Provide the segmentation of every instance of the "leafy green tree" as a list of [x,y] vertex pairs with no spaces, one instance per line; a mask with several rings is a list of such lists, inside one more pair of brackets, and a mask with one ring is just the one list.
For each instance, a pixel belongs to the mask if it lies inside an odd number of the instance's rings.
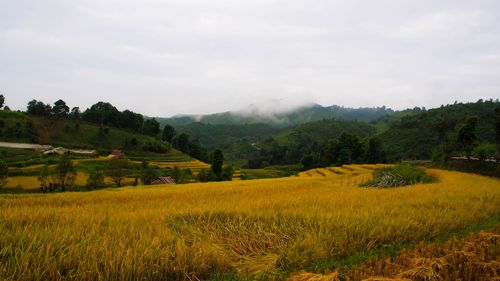
[[143,125],[143,133],[149,135],[154,136],[158,136],[160,132],[160,124],[155,120],[157,119],[153,118],[145,121]]
[[111,177],[113,181],[118,187],[122,187],[122,181],[130,172],[131,167],[129,162],[128,159],[121,157],[113,157],[108,163],[106,171],[107,171],[107,175]]
[[303,169],[306,170],[310,169],[315,167],[316,161],[316,159],[314,155],[312,154],[306,154],[308,155],[304,155],[301,160],[301,164],[303,165]]
[[157,177],[157,172],[149,165],[148,161],[144,160],[141,164],[141,171],[140,173],[141,179],[144,185],[150,185],[153,180]]
[[172,126],[167,124],[167,125],[164,126],[162,134],[162,140],[165,141],[169,142],[171,143],[176,133],[175,128]]
[[105,125],[112,125],[116,126],[120,117],[120,113],[116,107],[109,103],[101,101],[93,105],[89,108],[82,114],[82,118],[86,121],[93,123],[100,124],[102,128]]
[[73,119],[78,120],[81,118],[81,112],[79,107],[73,107],[71,111],[70,115]]
[[89,171],[87,180],[86,187],[89,190],[97,189],[105,187],[105,177],[104,172],[100,170],[92,169],[93,170]]
[[176,165],[172,170],[170,174],[170,175],[175,182],[179,184],[181,183],[185,183],[187,180],[187,175],[185,170],[180,170]]
[[475,147],[473,151],[473,155],[477,157],[481,162],[483,162],[487,159],[491,158],[495,156],[496,148],[497,147],[493,144],[490,144],[484,143]]
[[495,129],[495,137],[497,148],[497,159],[500,159],[500,105],[498,105],[495,109],[495,119],[494,123]]
[[226,165],[223,167],[222,174],[222,180],[225,181],[231,181],[233,177],[234,170],[232,166],[230,165]]
[[27,110],[28,114],[39,116],[50,116],[52,112],[52,108],[49,104],[45,104],[41,101],[33,100],[28,103]]
[[0,109],[4,106],[5,100],[5,99],[4,95],[0,95]]
[[465,152],[467,157],[470,157],[475,144],[476,136],[476,127],[478,120],[478,118],[474,116],[469,116],[462,125],[461,124],[458,128],[457,140],[456,142],[458,150]]
[[8,178],[8,166],[4,161],[0,160],[0,189],[1,189],[6,186]]
[[120,113],[119,124],[114,125],[116,126],[133,130],[133,131],[140,132],[143,126],[144,120],[143,116],[140,114],[133,112],[129,110],[126,110]]
[[185,134],[186,133],[181,133],[175,140],[175,147],[181,151],[186,153],[187,152],[189,147],[190,139],[189,135]]
[[383,163],[386,161],[385,158],[385,154],[383,150],[382,149],[382,145],[379,139],[375,137],[373,137],[368,140],[368,146],[366,150],[365,157],[365,162],[370,164]]
[[51,175],[49,168],[47,164],[45,164],[40,171],[39,176],[38,174],[38,179],[40,183],[40,189],[43,193],[47,193],[55,191],[55,186],[51,180],[50,174]]
[[69,108],[66,104],[62,99],[60,99],[55,102],[53,108],[52,106],[52,111],[54,116],[64,118],[65,116],[66,118],[69,113]]
[[72,186],[76,179],[76,170],[72,163],[71,159],[68,153],[61,156],[55,170],[55,174],[53,175],[54,183],[61,188],[61,191],[64,192],[66,191],[66,187]]
[[212,155],[212,162],[211,169],[215,175],[217,181],[221,181],[222,179],[222,174],[224,158],[223,153],[220,149],[218,149],[214,151]]
[[198,173],[197,177],[198,181],[203,182],[215,181],[216,179],[216,177],[214,173],[211,169],[205,170],[207,169],[203,169]]

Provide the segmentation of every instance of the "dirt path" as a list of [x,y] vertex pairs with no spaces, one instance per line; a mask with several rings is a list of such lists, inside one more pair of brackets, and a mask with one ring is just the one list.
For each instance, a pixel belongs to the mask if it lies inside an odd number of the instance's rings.
[[61,147],[54,148],[53,146],[48,145],[32,144],[22,143],[0,142],[0,147],[9,148],[20,149],[24,149],[37,150],[42,152],[45,154],[63,154],[67,152],[68,152],[76,154],[93,155],[97,155],[97,151],[93,150],[75,149],[68,149]]

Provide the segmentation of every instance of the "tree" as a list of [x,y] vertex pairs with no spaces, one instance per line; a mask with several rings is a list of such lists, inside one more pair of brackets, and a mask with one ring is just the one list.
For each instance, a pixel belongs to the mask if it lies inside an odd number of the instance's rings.
[[175,140],[175,148],[176,148],[185,153],[187,152],[189,147],[190,139],[189,135],[185,134],[186,133],[181,133]]
[[149,135],[154,136],[158,136],[160,132],[160,124],[155,120],[157,119],[153,118],[145,121],[143,127],[143,133]]
[[476,135],[475,131],[478,120],[476,116],[470,116],[466,118],[464,123],[458,127],[457,141],[456,142],[458,150],[465,152],[468,159],[471,155],[472,151],[474,147],[474,143],[476,139]]
[[220,149],[216,149],[212,155],[212,162],[211,169],[215,175],[217,181],[221,181],[222,179],[222,171],[224,159],[223,153]]
[[155,170],[149,166],[149,165],[148,161],[144,160],[141,165],[141,171],[140,176],[141,174],[141,179],[144,185],[150,185],[153,180],[157,177],[157,174]]
[[53,175],[54,183],[61,188],[61,191],[64,192],[66,191],[66,187],[73,185],[76,179],[76,170],[72,163],[69,153],[64,153],[60,158],[56,168],[55,174]]
[[225,165],[222,171],[222,180],[225,181],[231,181],[233,177],[234,170],[232,166],[230,165]]
[[202,169],[197,175],[198,181],[203,182],[215,181],[216,180],[216,176],[215,175],[211,169],[207,170],[206,169]]
[[52,182],[50,178],[50,172],[47,164],[45,164],[40,171],[38,178],[38,179],[40,183],[40,190],[44,193],[52,192],[55,190],[55,186]]
[[2,108],[5,102],[5,97],[2,95],[0,95],[0,110]]
[[497,148],[497,158],[500,159],[500,105],[498,105],[495,109],[495,119],[494,123],[495,129],[495,137]]
[[167,125],[164,126],[162,134],[162,140],[165,141],[169,142],[171,143],[176,133],[175,128],[172,126],[167,124]]
[[375,137],[373,137],[368,140],[368,146],[365,155],[365,162],[370,164],[383,163],[386,161],[385,158],[385,154],[382,150],[382,145],[379,139]]
[[120,115],[120,123],[116,125],[118,125],[118,127],[130,129],[137,132],[140,132],[143,126],[144,120],[143,116],[141,114],[135,113],[129,110],[124,110]]
[[0,189],[1,189],[6,186],[8,178],[8,166],[4,161],[0,160]]
[[48,104],[44,104],[43,102],[35,100],[33,100],[28,103],[27,110],[28,114],[39,116],[50,116],[52,112],[52,107]]
[[79,107],[73,107],[71,111],[70,116],[74,119],[79,120],[81,117],[81,112]]
[[118,187],[122,187],[122,180],[129,174],[130,170],[130,165],[128,159],[121,157],[114,157],[108,162],[107,169],[107,174],[111,177],[113,181]]
[[105,180],[104,173],[100,170],[96,170],[94,169],[90,171],[89,170],[86,186],[88,190],[98,189],[99,188],[103,188],[105,185]]
[[60,99],[55,102],[53,107],[52,108],[52,112],[54,116],[64,118],[65,116],[66,118],[68,114],[70,109],[62,99]]
[[86,121],[93,123],[100,124],[102,128],[105,125],[113,125],[117,127],[117,124],[119,119],[120,113],[116,107],[109,103],[101,101],[93,105],[82,114],[82,118]]

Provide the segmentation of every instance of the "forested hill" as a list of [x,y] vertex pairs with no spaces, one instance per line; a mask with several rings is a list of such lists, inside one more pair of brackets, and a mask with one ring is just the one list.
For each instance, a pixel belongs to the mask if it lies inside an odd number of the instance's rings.
[[248,160],[263,159],[270,156],[274,159],[265,162],[276,164],[284,164],[299,163],[304,154],[310,153],[331,140],[338,138],[343,132],[363,139],[375,133],[375,126],[365,122],[331,119],[324,119],[318,121],[310,122],[286,128],[278,128],[263,124],[223,125],[204,124],[199,122],[176,127],[177,133],[185,133],[200,141],[202,145],[210,150],[222,149],[227,160],[238,165],[247,165]]
[[453,143],[457,136],[459,127],[465,122],[467,118],[473,116],[477,117],[477,123],[474,131],[476,136],[475,144],[488,143],[492,144],[495,143],[495,108],[500,105],[499,101],[483,101],[481,100],[475,103],[461,103],[448,105],[433,109],[423,111],[417,114],[413,113],[403,117],[397,121],[393,121],[389,128],[378,136],[381,141],[384,149],[387,153],[388,159],[392,161],[412,159],[431,159],[432,153],[442,145],[446,143]]
[[250,107],[240,111],[233,111],[200,116],[188,115],[166,118],[156,118],[162,124],[169,124],[173,126],[183,126],[195,122],[216,125],[238,125],[263,123],[275,127],[287,127],[310,122],[326,119],[337,119],[367,121],[372,121],[386,115],[393,114],[394,111],[385,107],[367,108],[350,108],[333,105],[325,107],[315,104],[277,113],[270,113],[255,107]]

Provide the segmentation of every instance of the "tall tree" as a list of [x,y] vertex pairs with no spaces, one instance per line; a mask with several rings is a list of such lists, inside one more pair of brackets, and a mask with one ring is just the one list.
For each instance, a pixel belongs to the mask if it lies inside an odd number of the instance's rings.
[[382,149],[382,145],[379,139],[375,137],[373,137],[368,140],[368,146],[366,150],[365,157],[365,162],[370,164],[383,163],[386,161],[385,158],[385,154]]
[[111,177],[113,181],[118,187],[122,187],[122,181],[130,172],[130,165],[128,159],[121,157],[114,157],[108,162],[107,169],[107,174]]
[[66,153],[61,156],[57,165],[56,166],[56,171],[53,177],[55,184],[60,187],[62,192],[66,192],[66,187],[73,185],[76,179],[76,170],[72,163],[69,153]]
[[469,158],[473,150],[476,138],[476,126],[479,119],[475,116],[470,116],[466,118],[464,123],[458,127],[457,144],[458,150],[465,152],[467,157]]
[[40,190],[44,193],[46,193],[54,191],[55,187],[50,178],[50,173],[49,168],[47,164],[45,164],[40,171],[39,176],[38,174],[38,179],[40,183]]
[[79,107],[73,107],[70,114],[72,118],[77,120],[80,119],[81,116],[81,112]]
[[0,110],[2,108],[5,102],[5,97],[2,95],[0,95]]
[[149,135],[154,136],[158,136],[160,132],[160,125],[156,119],[154,118],[153,118],[145,121],[143,127],[143,133]]
[[167,125],[164,126],[162,134],[162,140],[165,141],[169,142],[171,143],[176,133],[175,128],[172,126],[167,124]]
[[60,99],[55,102],[53,107],[52,108],[53,115],[57,117],[61,117],[63,118],[68,116],[70,108],[66,105],[66,102],[61,99]]
[[89,171],[87,181],[86,187],[89,191],[90,190],[101,188],[105,186],[105,179],[103,171],[95,169],[93,169]]
[[220,149],[216,149],[212,155],[212,163],[211,168],[216,177],[216,178],[218,181],[222,180],[222,175],[224,158],[223,153]]
[[157,177],[157,174],[155,170],[149,165],[148,161],[144,160],[141,164],[141,171],[140,176],[141,174],[141,179],[144,185],[150,185],[153,180]]
[[38,116],[50,116],[52,112],[52,107],[48,104],[44,104],[42,101],[32,100],[28,103],[27,110],[28,114],[30,114]]
[[495,109],[495,120],[494,124],[495,128],[495,135],[497,150],[497,159],[500,159],[500,105],[498,105]]
[[101,101],[93,105],[82,114],[82,118],[86,121],[99,124],[103,127],[105,125],[110,125],[117,126],[118,121],[120,113],[116,107],[109,103]]
[[4,161],[0,160],[0,189],[6,186],[8,177],[8,166]]

